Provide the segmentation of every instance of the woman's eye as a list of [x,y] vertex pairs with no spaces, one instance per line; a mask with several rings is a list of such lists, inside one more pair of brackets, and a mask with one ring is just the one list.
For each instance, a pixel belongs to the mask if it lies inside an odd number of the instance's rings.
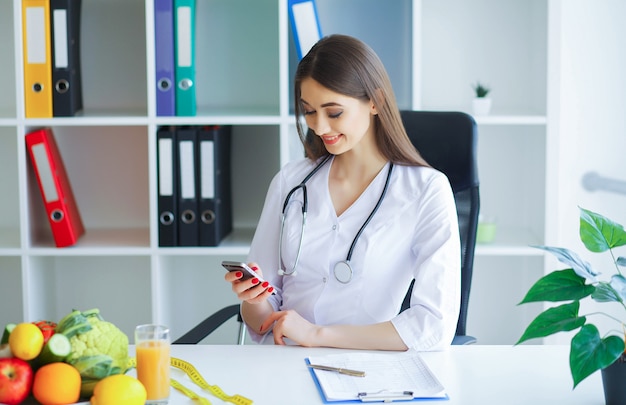
[[334,113],[330,113],[328,114],[329,118],[335,119],[336,118],[337,118],[342,115],[343,111],[341,111]]
[[310,111],[305,110],[304,113],[305,116],[314,114],[316,112],[313,110],[308,110]]

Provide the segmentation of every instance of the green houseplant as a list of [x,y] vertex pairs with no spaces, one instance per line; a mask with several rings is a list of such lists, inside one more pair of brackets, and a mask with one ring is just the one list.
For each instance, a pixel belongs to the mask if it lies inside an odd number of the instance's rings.
[[[591,268],[591,265],[574,252],[565,248],[542,246],[534,246],[551,253],[570,268],[551,272],[539,279],[530,289],[520,304],[532,302],[546,302],[561,303],[542,312],[532,321],[516,344],[524,342],[530,339],[545,337],[563,331],[572,331],[579,329],[571,340],[569,362],[574,388],[583,380],[596,371],[605,369],[617,361],[623,361],[625,346],[624,339],[626,315],[621,320],[602,311],[584,315],[579,313],[581,300],[589,299],[599,303],[615,303],[626,311],[626,278],[619,267],[626,267],[626,257],[615,257],[614,248],[626,245],[626,232],[622,226],[599,214],[580,208],[579,236],[588,251],[597,253],[609,252],[615,267],[609,280],[602,281],[598,277],[600,273]],[[617,327],[601,336],[597,326],[590,321],[597,316],[604,316],[614,321]]]
[[477,82],[477,83],[473,85],[473,88],[475,93],[475,97],[478,98],[486,98],[490,91],[490,88],[487,87],[479,82]]
[[479,116],[484,115],[488,115],[491,109],[491,100],[488,96],[491,90],[489,87],[479,82],[475,82],[477,83],[472,85],[475,95],[472,101],[472,106],[474,115]]

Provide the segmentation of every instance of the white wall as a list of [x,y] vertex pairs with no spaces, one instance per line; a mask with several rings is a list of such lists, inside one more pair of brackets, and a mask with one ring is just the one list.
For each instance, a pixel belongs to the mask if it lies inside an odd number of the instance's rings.
[[[609,276],[615,271],[607,254],[593,254],[586,251],[578,236],[579,218],[579,206],[604,215],[626,226],[626,194],[602,191],[587,191],[581,182],[586,173],[591,172],[626,183],[626,49],[626,25],[622,24],[626,12],[626,3],[622,0],[564,0],[555,3],[555,7],[560,8],[560,24],[555,42],[560,44],[560,52],[551,72],[557,79],[552,86],[549,105],[555,106],[552,116],[556,118],[553,128],[557,134],[555,138],[559,148],[558,156],[552,168],[554,175],[547,185],[552,188],[553,203],[548,214],[551,227],[548,237],[550,244],[567,247],[578,252],[598,270]],[[555,261],[550,261],[551,268],[560,269],[565,267]],[[563,334],[555,340],[566,344],[570,340]],[[622,308],[614,313],[626,320],[626,314]],[[602,323],[606,326],[619,329],[619,325],[612,323]],[[592,307],[583,307],[580,313],[592,311]],[[626,250],[620,250],[617,254],[626,255]]]

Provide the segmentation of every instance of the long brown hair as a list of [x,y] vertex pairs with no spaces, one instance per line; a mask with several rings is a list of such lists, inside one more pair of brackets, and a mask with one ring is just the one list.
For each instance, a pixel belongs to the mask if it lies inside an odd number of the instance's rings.
[[301,100],[301,84],[304,79],[311,78],[323,86],[337,93],[365,101],[372,100],[378,113],[374,118],[375,137],[378,148],[386,159],[396,164],[429,166],[412,144],[406,133],[388,75],[379,57],[368,45],[353,37],[335,34],[323,38],[316,43],[298,65],[294,81],[296,126],[300,138],[305,148],[306,156],[314,160],[328,154],[321,139],[316,136],[308,136],[301,122],[303,111]]

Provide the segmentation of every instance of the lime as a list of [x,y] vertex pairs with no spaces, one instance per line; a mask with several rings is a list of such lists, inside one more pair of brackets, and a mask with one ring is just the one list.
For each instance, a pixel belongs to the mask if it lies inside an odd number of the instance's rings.
[[44,341],[44,337],[42,331],[35,325],[31,323],[18,323],[9,336],[9,346],[14,356],[23,360],[29,361],[37,357],[40,353],[43,347]]
[[91,405],[144,405],[147,398],[147,393],[145,388],[141,382],[136,378],[125,374],[118,374],[106,377],[97,383],[90,401]]

